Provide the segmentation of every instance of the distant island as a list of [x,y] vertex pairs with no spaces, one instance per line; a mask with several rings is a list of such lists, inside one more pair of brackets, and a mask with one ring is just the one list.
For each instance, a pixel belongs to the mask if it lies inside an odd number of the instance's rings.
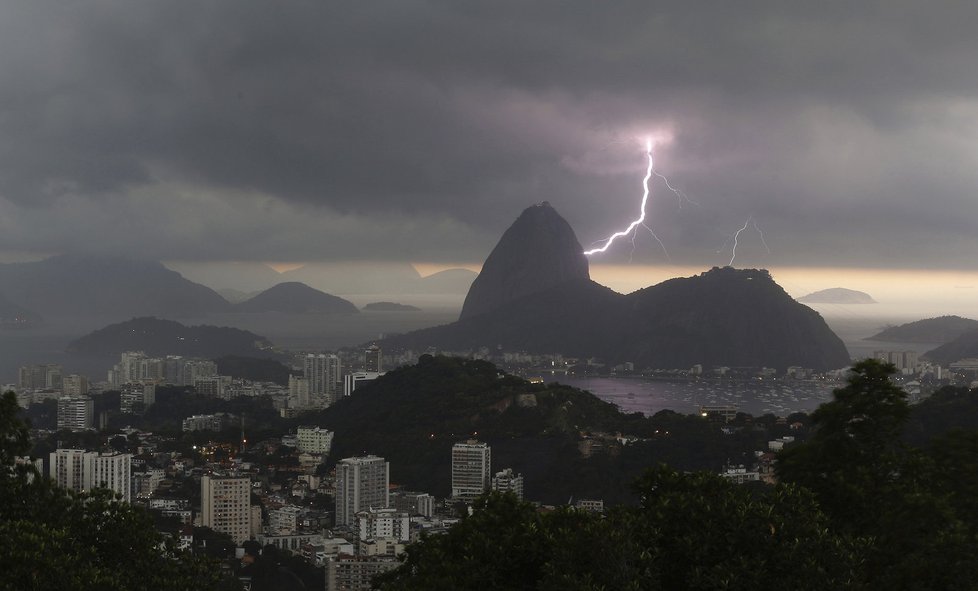
[[952,315],[926,319],[890,327],[866,339],[876,341],[918,343],[948,343],[971,331],[978,330],[978,320],[970,319]]
[[799,303],[811,304],[873,304],[878,303],[868,294],[864,292],[838,287],[821,290],[814,292],[797,299]]
[[275,312],[301,314],[308,313],[331,314],[354,314],[359,312],[356,306],[347,300],[321,291],[299,282],[282,282],[246,300],[234,305],[234,311],[249,313]]
[[380,311],[384,312],[393,311],[421,311],[421,308],[410,305],[384,301],[385,302],[375,302],[366,304],[362,309],[366,311]]
[[214,358],[226,356],[261,357],[265,358],[278,356],[272,349],[272,343],[266,338],[247,331],[234,328],[204,325],[187,326],[175,321],[149,317],[141,317],[110,325],[90,333],[70,343],[67,348],[69,353],[90,354],[112,354],[127,351],[142,351],[151,356],[176,355],[191,357]]

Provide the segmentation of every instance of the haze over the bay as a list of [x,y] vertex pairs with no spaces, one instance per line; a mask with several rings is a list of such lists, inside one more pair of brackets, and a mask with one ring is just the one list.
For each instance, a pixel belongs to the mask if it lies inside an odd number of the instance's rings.
[[409,262],[431,271],[456,265],[477,269],[507,225],[529,204],[547,200],[568,220],[585,246],[624,227],[638,214],[647,137],[654,141],[655,167],[689,198],[682,201],[654,176],[647,217],[665,249],[645,231],[591,260],[595,277],[622,291],[650,284],[649,275],[683,274],[730,262],[733,233],[743,226],[734,265],[773,268],[793,296],[838,285],[857,289],[872,276],[894,294],[920,280],[963,293],[978,284],[976,188],[978,184],[978,5],[947,2],[778,3],[415,2],[291,3],[128,1],[59,2],[38,0],[0,4],[0,257],[10,262],[66,252],[125,254],[187,265],[231,261],[293,264],[330,261]]

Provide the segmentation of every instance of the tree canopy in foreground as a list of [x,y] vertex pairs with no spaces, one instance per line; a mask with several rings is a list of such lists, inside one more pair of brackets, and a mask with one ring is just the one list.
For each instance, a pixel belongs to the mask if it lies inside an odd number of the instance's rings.
[[901,442],[901,433],[910,413],[905,394],[889,380],[893,366],[869,359],[854,365],[847,385],[811,416],[816,431],[810,441],[781,452],[778,465],[779,485],[759,488],[737,486],[712,473],[680,473],[664,466],[650,470],[634,485],[642,501],[638,507],[616,507],[603,517],[564,507],[545,514],[511,496],[488,495],[477,503],[474,513],[445,534],[425,537],[409,547],[402,566],[374,580],[381,590],[602,590],[907,589],[973,589],[978,579],[978,459],[978,433],[953,432],[919,449]]
[[0,400],[0,543],[4,557],[0,580],[0,589],[33,590],[93,589],[106,590],[212,590],[221,587],[220,571],[216,564],[177,550],[172,541],[157,532],[151,517],[146,511],[119,501],[110,491],[97,489],[89,493],[78,493],[59,488],[28,465],[14,465],[15,457],[25,455],[31,447],[25,425],[17,419],[18,408],[13,393],[6,393]]

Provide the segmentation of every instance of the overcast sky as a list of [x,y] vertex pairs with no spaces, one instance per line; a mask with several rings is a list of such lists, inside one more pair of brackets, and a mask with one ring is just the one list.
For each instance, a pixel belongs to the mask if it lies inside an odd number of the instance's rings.
[[646,162],[644,138],[655,138],[655,167],[690,198],[684,203],[656,180],[647,216],[669,255],[646,232],[591,260],[602,263],[727,264],[731,255],[729,238],[750,218],[765,232],[769,255],[752,224],[741,235],[736,264],[978,269],[978,3],[963,2],[652,2],[534,1],[503,2],[139,1],[6,0],[0,3],[0,252],[121,252],[167,260],[313,261],[363,259],[479,264],[522,208],[547,199],[571,224],[585,246],[625,226],[638,214]]

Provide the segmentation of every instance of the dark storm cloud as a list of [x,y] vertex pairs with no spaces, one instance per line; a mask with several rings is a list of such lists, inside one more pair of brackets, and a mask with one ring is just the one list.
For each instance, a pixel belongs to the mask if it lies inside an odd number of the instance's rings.
[[[399,257],[417,260],[481,260],[505,226],[527,205],[547,199],[572,223],[583,243],[608,235],[636,214],[644,162],[639,137],[665,131],[673,140],[657,149],[657,166],[700,205],[680,204],[657,185],[650,214],[674,261],[701,264],[726,263],[721,244],[752,215],[765,230],[773,255],[745,234],[741,261],[759,264],[974,265],[978,248],[970,242],[978,221],[974,200],[978,130],[978,43],[971,29],[978,10],[967,2],[908,3],[492,2],[131,2],[120,1],[4,3],[0,9],[0,247],[10,250],[126,250],[162,258],[290,260]],[[637,260],[665,260],[647,239],[640,239]],[[629,255],[626,247],[606,260],[619,263]]]

